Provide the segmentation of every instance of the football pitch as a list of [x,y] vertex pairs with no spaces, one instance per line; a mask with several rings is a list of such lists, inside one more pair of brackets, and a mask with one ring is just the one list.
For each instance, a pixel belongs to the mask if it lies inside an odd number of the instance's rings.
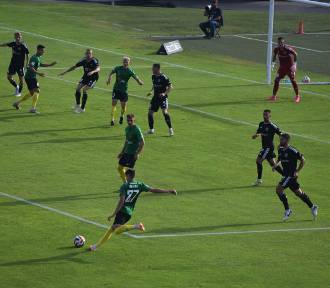
[[[301,85],[302,103],[293,103],[294,94],[290,85],[280,86],[278,103],[270,103],[265,100],[272,93],[272,87],[265,84],[265,48],[267,12],[226,11],[227,25],[223,33],[228,35],[214,41],[183,39],[184,53],[167,56],[155,55],[161,43],[150,36],[195,35],[200,33],[196,26],[203,18],[199,9],[117,7],[95,4],[1,0],[0,5],[0,44],[12,40],[14,31],[20,30],[32,56],[38,43],[46,46],[44,62],[58,61],[57,66],[42,69],[48,76],[39,80],[41,91],[38,107],[41,115],[29,114],[30,101],[24,102],[21,112],[11,108],[15,98],[6,77],[11,51],[7,48],[0,48],[0,168],[0,287],[228,287],[328,287],[330,268],[330,201],[329,194],[330,124],[330,85]],[[146,233],[134,232],[116,236],[94,253],[71,247],[74,235],[85,235],[87,242],[86,247],[99,239],[109,224],[107,218],[115,208],[121,183],[117,170],[117,156],[124,142],[124,125],[110,128],[111,88],[104,83],[112,67],[119,65],[124,54],[132,57],[132,67],[146,85],[138,86],[132,79],[129,84],[128,112],[136,114],[138,124],[144,132],[148,130],[147,115],[150,99],[146,95],[151,89],[151,64],[158,61],[175,86],[168,99],[176,136],[170,138],[162,115],[158,112],[155,117],[155,135],[147,135],[144,151],[136,166],[137,179],[156,187],[177,189],[178,197],[143,194],[139,199],[131,222],[144,222]],[[303,189],[319,207],[319,216],[314,222],[308,207],[289,191],[286,191],[294,214],[287,223],[282,222],[283,208],[275,193],[275,187],[281,178],[264,163],[264,183],[259,187],[251,186],[256,177],[255,159],[260,149],[260,140],[251,140],[266,108],[272,109],[273,121],[292,136],[292,144],[303,153],[307,161],[299,180]],[[298,81],[307,73],[314,81],[329,81],[330,14],[303,14],[308,34],[300,37],[291,34],[298,16],[283,12],[276,15],[276,32],[287,36],[298,49],[302,65],[298,73]],[[72,114],[75,85],[83,73],[79,69],[62,77],[56,75],[80,60],[86,48],[92,48],[101,65],[100,79],[89,95],[86,112],[82,114]]]

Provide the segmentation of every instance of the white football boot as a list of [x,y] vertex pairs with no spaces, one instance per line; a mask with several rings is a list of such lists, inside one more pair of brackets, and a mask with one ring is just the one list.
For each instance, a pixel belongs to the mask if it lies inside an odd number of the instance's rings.
[[311,206],[311,212],[313,216],[314,221],[315,220],[317,216],[318,212],[318,206],[314,205],[313,206],[312,208]]
[[284,214],[283,221],[287,221],[291,215],[292,214],[292,210],[290,208],[286,210],[285,210]]

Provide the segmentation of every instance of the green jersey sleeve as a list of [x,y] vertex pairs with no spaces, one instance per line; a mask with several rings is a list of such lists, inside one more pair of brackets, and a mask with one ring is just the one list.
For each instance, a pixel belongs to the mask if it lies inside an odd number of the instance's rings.
[[151,188],[150,186],[142,182],[140,184],[140,191],[143,192],[149,192]]
[[116,67],[113,68],[111,72],[112,74],[116,74],[118,69],[117,65]]
[[136,133],[136,138],[139,143],[142,139],[144,139],[141,129],[138,127],[137,126]]
[[132,78],[137,79],[137,76],[134,70],[132,69],[130,69],[130,77],[134,77]]
[[124,184],[120,187],[119,192],[120,196],[123,196],[124,195],[125,197],[126,193],[126,185]]

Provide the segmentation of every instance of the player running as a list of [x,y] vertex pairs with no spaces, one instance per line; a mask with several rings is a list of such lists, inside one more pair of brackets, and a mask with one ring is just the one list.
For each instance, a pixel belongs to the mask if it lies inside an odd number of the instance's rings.
[[89,249],[90,251],[94,251],[108,240],[109,240],[112,234],[120,234],[127,231],[136,230],[145,231],[143,223],[139,223],[134,225],[130,225],[126,224],[130,219],[132,215],[136,202],[138,198],[142,192],[163,193],[168,193],[172,194],[177,195],[177,191],[173,189],[169,190],[165,190],[156,188],[152,188],[142,182],[134,180],[135,176],[135,171],[130,169],[125,172],[127,182],[122,185],[120,189],[120,198],[114,213],[108,217],[109,222],[110,220],[115,217],[113,225],[112,225],[101,239],[95,244],[90,246]]
[[275,80],[273,90],[273,95],[268,99],[272,101],[277,101],[277,93],[279,88],[280,80],[287,76],[288,76],[291,82],[296,95],[294,101],[298,104],[301,100],[299,93],[299,89],[295,77],[297,66],[297,54],[295,50],[291,47],[285,44],[285,41],[283,37],[278,37],[278,46],[274,49],[272,62],[273,62],[272,66],[274,69],[275,65],[276,57],[278,57],[280,65]]
[[113,74],[116,74],[116,81],[113,87],[112,101],[111,122],[111,126],[115,126],[115,116],[116,106],[119,99],[121,106],[121,114],[119,124],[122,124],[125,112],[126,112],[128,99],[128,91],[127,93],[128,86],[128,82],[131,77],[133,77],[139,85],[143,85],[143,82],[135,73],[129,66],[130,62],[130,58],[125,56],[123,59],[123,65],[115,67],[110,73],[106,85],[110,85]]
[[[7,78],[10,83],[15,89],[15,96],[20,97],[23,88],[24,78],[24,72],[25,62],[26,66],[29,61],[29,51],[27,46],[22,40],[22,36],[20,32],[15,32],[14,35],[15,41],[7,43],[1,44],[0,43],[0,47],[10,47],[12,50],[12,56],[8,70],[7,74]],[[17,73],[19,80],[19,86],[16,82],[12,77]]]
[[125,172],[128,168],[133,169],[136,161],[139,157],[139,156],[142,151],[145,144],[144,138],[140,128],[135,124],[135,116],[132,114],[127,114],[127,121],[128,125],[125,130],[126,138],[124,146],[121,152],[119,153],[118,158],[119,159],[118,170],[120,176],[124,183],[126,181]]
[[[99,73],[100,69],[99,61],[93,55],[92,49],[87,49],[85,53],[85,57],[78,62],[76,64],[65,71],[59,74],[59,76],[63,76],[67,73],[72,71],[79,67],[83,67],[84,73],[78,84],[76,88],[75,96],[76,100],[76,104],[74,108],[74,113],[81,113],[85,112],[85,109],[88,97],[87,90],[94,88],[95,85],[99,77]],[[83,91],[82,102],[81,99],[81,89]]]
[[36,109],[37,102],[39,97],[40,90],[39,85],[37,78],[37,74],[41,77],[46,77],[45,73],[38,72],[39,67],[48,67],[56,65],[57,62],[55,61],[49,64],[42,63],[42,57],[45,51],[45,46],[38,44],[36,54],[30,58],[28,68],[27,66],[27,71],[25,75],[25,81],[27,85],[29,92],[16,102],[12,106],[18,110],[21,110],[20,104],[28,99],[32,96],[32,108],[30,109],[30,113],[39,114],[39,113]]
[[148,134],[154,134],[154,118],[153,114],[161,108],[164,117],[167,125],[169,129],[169,135],[173,137],[174,133],[172,126],[170,116],[168,112],[168,95],[172,89],[172,84],[170,80],[166,75],[162,73],[160,68],[160,64],[153,64],[152,69],[153,74],[152,77],[152,81],[153,85],[151,90],[147,96],[151,95],[153,90],[153,97],[150,103],[149,111],[148,116],[149,129]]
[[[256,139],[257,137],[261,136],[262,144],[262,148],[259,153],[256,159],[258,177],[254,185],[259,186],[262,182],[262,175],[263,169],[262,162],[266,159],[272,168],[275,164],[274,158],[276,157],[274,151],[274,134],[281,135],[281,131],[278,126],[271,122],[271,110],[267,109],[263,113],[263,121],[259,123],[259,126],[256,132],[252,137],[252,139]],[[283,171],[281,167],[277,165],[276,171],[282,175]]]
[[[281,164],[283,168],[283,177],[282,179],[276,188],[276,192],[279,198],[282,202],[285,209],[284,216],[283,220],[285,221],[291,216],[292,212],[289,206],[287,198],[284,192],[285,188],[290,188],[302,201],[306,203],[311,210],[314,219],[316,218],[318,211],[318,207],[312,203],[308,195],[303,192],[300,187],[300,184],[297,182],[298,174],[303,168],[305,163],[305,159],[303,155],[296,149],[289,145],[290,139],[290,135],[285,133],[280,136],[280,147],[278,151],[278,160],[273,167],[273,171]],[[299,161],[299,165],[297,169],[298,160]]]

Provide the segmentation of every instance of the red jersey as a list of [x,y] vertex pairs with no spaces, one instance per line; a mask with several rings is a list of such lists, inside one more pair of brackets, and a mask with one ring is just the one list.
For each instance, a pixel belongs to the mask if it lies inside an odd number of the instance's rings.
[[285,45],[281,48],[277,47],[274,50],[275,57],[277,55],[279,59],[280,65],[280,66],[291,67],[294,63],[295,54],[296,56],[297,54],[296,52],[291,46]]

